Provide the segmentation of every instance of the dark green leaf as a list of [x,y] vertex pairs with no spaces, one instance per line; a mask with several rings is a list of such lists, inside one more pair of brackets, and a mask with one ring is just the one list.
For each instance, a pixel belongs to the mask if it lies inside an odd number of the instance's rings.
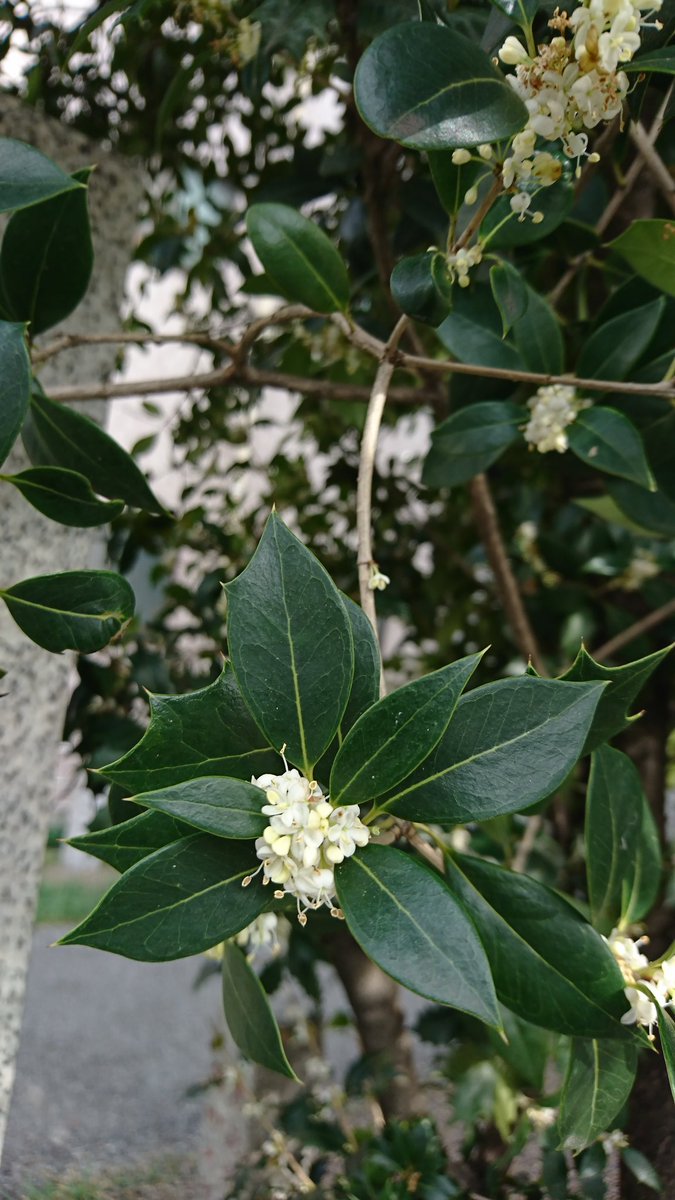
[[395,267],[392,273],[390,282],[392,295],[402,312],[415,319],[436,326],[440,324],[448,313],[449,305],[437,288],[432,271],[432,266],[436,258],[444,260],[437,252],[427,251],[426,253],[404,258]]
[[431,447],[424,464],[423,481],[429,487],[454,486],[467,482],[477,474],[487,469],[517,437],[519,426],[526,422],[527,414],[523,407],[507,402],[492,402],[486,401],[461,408],[438,426],[432,433]]
[[529,29],[536,14],[540,6],[539,0],[490,0],[494,5],[523,29]]
[[547,188],[527,188],[532,193],[531,210],[544,212],[544,220],[537,224],[528,218],[520,222],[517,214],[510,209],[510,196],[499,197],[484,219],[480,229],[480,238],[491,250],[513,248],[537,242],[549,236],[564,222],[571,210],[574,202],[574,188],[568,180],[560,179],[556,184]]
[[[87,206],[87,188],[80,187],[43,201],[13,215],[7,225],[0,251],[0,284],[5,302],[15,320],[30,322],[32,336],[40,333],[66,318],[82,300],[89,284],[93,263],[93,252]],[[72,176],[78,183],[86,183],[90,174],[89,168]]]
[[623,1107],[632,1089],[637,1067],[637,1047],[629,1041],[601,1039],[573,1038],[570,1045],[570,1056],[561,1098],[558,1126],[562,1148],[576,1152],[582,1150],[608,1129]]
[[471,162],[459,165],[452,162],[452,151],[429,151],[428,159],[432,177],[439,199],[445,210],[453,218],[463,206],[465,194],[475,181],[481,168],[479,162]]
[[527,301],[524,313],[515,319],[512,331],[512,337],[517,350],[528,370],[548,374],[560,374],[564,369],[564,345],[559,321],[548,302],[532,288],[524,284]]
[[611,498],[620,510],[634,523],[660,537],[671,538],[675,535],[675,503],[661,492],[653,493],[631,482],[622,480],[611,480],[608,484],[608,490]]
[[143,812],[119,823],[69,840],[68,844],[105,862],[120,872],[126,871],[140,861],[164,846],[191,835],[195,832],[188,826],[163,813]]
[[87,654],[102,648],[121,631],[133,615],[135,602],[133,591],[124,578],[112,571],[91,571],[66,572],[24,580],[0,593],[15,621],[29,638],[47,650],[58,652],[70,649]]
[[462,698],[447,731],[430,757],[379,806],[407,819],[449,825],[523,810],[552,793],[565,779],[580,756],[602,690],[599,685],[573,685],[523,676],[483,685]]
[[103,501],[96,496],[86,478],[77,472],[56,467],[32,467],[14,475],[2,477],[20,490],[26,499],[45,516],[64,525],[79,527],[94,527],[110,522],[124,510],[124,501]]
[[154,513],[162,514],[164,510],[152,493],[142,473],[125,450],[102,429],[88,418],[64,404],[53,402],[43,394],[34,392],[31,401],[29,415],[23,430],[23,440],[32,463],[41,466],[58,466],[81,474],[89,481],[96,493]]
[[231,842],[201,834],[196,834],[165,846],[136,864],[113,885],[90,915],[75,929],[63,937],[59,944],[83,944],[142,961],[166,961],[199,953],[238,933],[255,919],[267,906],[269,898],[258,879],[245,888],[241,882],[256,864],[255,851],[250,843]]
[[335,873],[338,898],[351,932],[369,957],[386,972],[416,993],[470,1013],[492,1025],[499,1026],[499,1014],[486,956],[472,925],[441,878],[408,854],[391,847],[371,844],[340,865]]
[[594,468],[632,481],[641,486],[654,490],[655,484],[648,464],[642,439],[637,429],[625,415],[611,408],[595,405],[580,412],[568,430],[569,447],[576,456]]
[[490,284],[495,302],[502,318],[502,333],[505,338],[515,322],[523,316],[528,306],[528,289],[519,271],[508,262],[502,261],[490,267]]
[[351,687],[354,665],[351,626],[337,589],[320,563],[272,512],[255,553],[245,571],[227,586],[228,604],[228,646],[242,693],[257,723],[276,749],[286,745],[288,757],[311,778],[313,767],[333,739],[343,717]]
[[370,621],[358,604],[342,593],[341,598],[351,625],[354,649],[354,674],[348,701],[340,724],[341,732],[345,735],[359,717],[378,700],[380,693],[381,671],[381,661],[378,641]]
[[675,1101],[675,1023],[670,1015],[657,1003],[659,1033],[661,1046],[672,1095]]
[[638,694],[651,675],[670,651],[671,646],[636,661],[616,667],[608,667],[595,661],[582,645],[573,664],[561,677],[563,681],[586,682],[597,680],[608,681],[610,685],[602,692],[583,751],[585,755],[604,742],[609,741],[640,715],[628,716],[628,710]]
[[589,1037],[627,1037],[626,1027],[619,1020],[626,1007],[623,977],[606,943],[565,899],[551,889],[523,875],[514,873],[479,859],[462,856],[448,863],[448,881],[475,925],[487,954],[499,999],[522,1018],[560,1033]]
[[640,834],[624,900],[624,921],[627,926],[644,919],[652,909],[660,892],[663,875],[663,854],[657,825],[648,801],[643,793],[640,810]]
[[622,65],[622,70],[628,73],[657,72],[667,74],[675,74],[675,45],[667,45],[647,52]]
[[0,465],[5,461],[22,427],[29,404],[31,387],[31,369],[26,344],[26,331],[24,325],[0,321]]
[[661,1181],[654,1167],[644,1155],[632,1147],[628,1146],[621,1149],[621,1157],[623,1162],[637,1180],[644,1186],[648,1187],[657,1192],[663,1191]]
[[286,298],[306,305],[317,312],[328,313],[347,309],[349,302],[349,280],[345,266],[337,250],[321,229],[294,209],[282,204],[266,203],[251,206],[246,215],[247,230],[255,250],[264,268]]
[[484,52],[471,40],[446,27],[435,27],[427,23],[406,23],[390,29],[371,43],[358,64],[354,84],[356,101],[363,120],[379,135],[416,149],[437,150],[495,142],[511,135],[524,126],[527,114],[521,101]]
[[524,370],[524,363],[516,348],[501,337],[501,320],[489,289],[486,285],[472,284],[470,288],[457,292],[453,309],[437,330],[437,334],[442,343],[458,361],[508,369]]
[[613,380],[623,380],[629,377],[632,369],[645,351],[652,339],[663,315],[665,300],[661,298],[653,302],[611,319],[596,329],[584,343],[577,363],[576,372],[580,377]]
[[[668,295],[675,295],[675,239],[672,220],[656,219],[641,219],[634,222],[610,244],[630,265],[637,274]],[[662,50],[653,53],[663,54]]]
[[[671,410],[668,414],[647,427],[643,434],[648,460],[659,490],[665,493],[665,499],[675,503],[675,472],[673,472],[673,462],[675,443],[675,410]],[[669,357],[672,362],[672,353]]]
[[624,911],[624,895],[633,875],[641,826],[643,795],[639,775],[632,761],[622,752],[605,745],[593,752],[587,795],[585,821],[585,841],[588,889],[593,925],[602,933],[609,933]]
[[140,742],[121,758],[103,769],[102,774],[134,794],[164,788],[209,775],[226,775],[244,779],[280,769],[280,762],[253,721],[240,694],[232,669],[227,665],[218,679],[207,687],[182,695],[150,695],[151,721]]
[[261,813],[266,794],[261,788],[239,779],[211,775],[191,780],[155,791],[145,792],[135,797],[137,803],[174,817],[205,832],[230,839],[252,839],[261,836],[269,820]]
[[235,1043],[245,1057],[269,1069],[297,1081],[297,1077],[291,1067],[284,1050],[278,1025],[260,980],[249,964],[243,951],[231,942],[226,942],[224,948],[222,974],[223,1003],[226,1021]]
[[46,156],[29,145],[11,138],[0,138],[0,212],[21,209],[40,202],[50,197],[82,187],[76,180],[64,172]]
[[363,714],[347,735],[336,755],[330,778],[330,793],[333,804],[362,804],[374,799],[397,785],[429,755],[447,728],[463,690],[479,663],[482,655],[474,654],[397,689],[374,705]]

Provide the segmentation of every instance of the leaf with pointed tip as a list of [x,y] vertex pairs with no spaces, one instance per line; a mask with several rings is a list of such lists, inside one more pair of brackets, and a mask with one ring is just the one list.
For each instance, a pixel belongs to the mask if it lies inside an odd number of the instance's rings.
[[643,920],[653,908],[661,889],[664,867],[664,858],[658,828],[648,800],[643,793],[640,811],[640,831],[634,859],[624,895],[622,917],[622,923],[627,926]]
[[101,860],[120,872],[125,872],[137,863],[164,846],[193,834],[191,827],[163,813],[155,812],[142,812],[123,822],[68,840],[68,844]]
[[473,857],[459,856],[448,861],[448,882],[474,923],[486,951],[500,1001],[524,1019],[560,1033],[576,1036],[621,1038],[630,1036],[619,1020],[626,1007],[623,977],[606,943],[564,897],[532,879]]
[[0,465],[5,461],[22,427],[29,404],[31,387],[31,370],[26,343],[26,326],[0,320]]
[[621,1160],[636,1180],[644,1186],[650,1188],[658,1193],[662,1193],[663,1185],[656,1171],[650,1161],[641,1153],[631,1146],[626,1146],[621,1149]]
[[[550,374],[559,374],[564,370],[565,356],[564,344],[559,320],[551,306],[545,298],[523,281],[526,299],[524,312],[513,321],[512,337],[517,350],[529,371]],[[535,226],[536,230],[543,226]]]
[[256,864],[254,845],[195,834],[165,846],[137,863],[118,880],[84,921],[60,940],[59,944],[83,944],[142,961],[167,961],[199,953],[238,933],[264,911],[270,899],[258,880],[243,888],[242,881]]
[[552,793],[565,779],[580,756],[602,690],[599,685],[562,685],[557,682],[524,676],[499,681],[476,688],[461,699],[453,719],[433,753],[378,806],[408,820],[429,822],[447,826],[523,810]]
[[622,65],[622,69],[628,73],[657,72],[667,74],[675,74],[675,45],[666,45],[637,56],[632,60]]
[[289,206],[277,203],[260,203],[250,207],[246,215],[247,230],[254,248],[267,274],[287,299],[303,304],[318,312],[327,313],[348,310],[350,286],[346,268],[339,252],[324,232],[313,222]]
[[350,622],[337,588],[319,562],[273,512],[267,522],[260,542],[247,568],[226,588],[228,600],[227,643],[241,692],[257,723],[277,750],[286,745],[287,757],[312,778],[312,770],[337,733],[349,698],[354,669],[353,642]]
[[83,185],[65,172],[41,152],[26,143],[10,138],[0,138],[0,212],[22,209],[41,202],[50,197],[77,189],[83,190]]
[[601,744],[611,739],[638,718],[639,714],[628,716],[627,710],[651,675],[669,653],[672,647],[665,648],[639,660],[617,667],[607,667],[595,661],[582,645],[572,666],[560,677],[561,681],[587,682],[594,681],[606,681],[610,684],[602,693],[582,752],[586,754]]
[[579,413],[567,431],[570,449],[579,459],[598,470],[627,479],[649,490],[655,490],[654,479],[648,463],[642,438],[633,423],[623,414],[611,408],[596,405]]
[[527,115],[522,103],[505,79],[475,42],[449,28],[423,23],[406,22],[388,30],[372,42],[360,59],[355,75],[354,90],[357,105],[364,122],[379,135],[416,149],[437,150],[496,142],[513,134],[524,126]]
[[341,742],[358,718],[378,700],[380,695],[381,665],[379,646],[373,627],[360,606],[344,594],[340,593],[351,626],[354,648],[354,674],[347,704],[336,736],[316,766],[315,777],[324,784],[327,792],[331,768]]
[[500,1019],[488,963],[481,943],[470,921],[447,887],[443,879],[410,855],[393,847],[371,844],[344,861],[335,871],[337,895],[350,931],[368,956],[388,974],[417,994],[472,1014],[489,1024],[499,1027]]
[[629,481],[614,479],[608,482],[608,492],[619,510],[634,523],[658,537],[671,538],[675,536],[675,502],[661,492],[653,493]]
[[587,794],[585,820],[585,841],[588,890],[593,926],[604,934],[609,933],[618,922],[624,908],[623,899],[633,876],[641,829],[643,794],[638,772],[631,760],[620,751],[603,744],[593,753]]
[[598,1136],[607,1130],[620,1112],[632,1089],[637,1069],[637,1045],[626,1040],[573,1038],[570,1045],[568,1068],[561,1096],[558,1129],[562,1148],[577,1153],[596,1140]]
[[205,832],[229,839],[251,839],[261,836],[269,820],[261,813],[266,794],[261,788],[236,778],[221,777],[212,775],[183,782],[163,789],[142,793],[135,797],[136,802],[152,810],[162,812]]
[[347,735],[336,755],[330,779],[330,793],[333,804],[362,804],[381,796],[410,774],[432,751],[447,728],[462,692],[480,662],[483,653],[469,656],[397,689],[374,705],[358,720]]
[[163,788],[209,775],[226,775],[243,779],[279,769],[279,760],[254,722],[240,694],[232,668],[226,665],[218,679],[207,687],[181,695],[150,695],[151,722],[140,741],[124,756],[100,771],[104,776],[135,794]]
[[392,272],[390,281],[391,293],[401,311],[412,318],[437,327],[447,315],[450,305],[449,301],[440,293],[436,285],[433,271],[435,260],[439,259],[444,262],[443,256],[434,251],[428,251],[424,253],[405,257],[397,263]]
[[14,620],[29,638],[44,648],[55,653],[70,649],[86,654],[101,649],[124,628],[134,613],[135,600],[133,592],[126,580],[115,572],[93,570],[66,572],[26,579],[0,592]]
[[486,470],[518,437],[519,427],[527,420],[527,412],[522,406],[507,402],[493,402],[487,401],[469,405],[458,410],[436,427],[432,433],[430,449],[423,468],[423,482],[430,487],[456,486],[467,482],[480,472]]
[[580,377],[613,380],[623,380],[629,378],[631,371],[651,342],[663,315],[665,304],[665,298],[661,297],[651,303],[615,317],[596,328],[584,344],[577,363],[576,372]]
[[298,1081],[285,1053],[278,1025],[258,976],[249,964],[243,951],[231,942],[225,942],[222,969],[222,990],[225,1019],[236,1045],[246,1058],[293,1080]]
[[[669,295],[675,295],[675,239],[672,232],[672,220],[662,219],[640,219],[635,221],[622,233],[610,243],[610,247],[619,253],[630,265],[639,276]],[[633,65],[638,68],[641,61],[638,57]],[[651,53],[662,55],[663,49]]]
[[675,1023],[670,1015],[657,1002],[658,1025],[661,1047],[673,1099],[675,1102]]
[[17,488],[31,505],[50,519],[64,525],[86,528],[105,524],[116,518],[125,509],[124,501],[103,501],[96,496],[87,479],[79,473],[59,467],[30,467],[14,475],[1,477]]
[[528,290],[520,272],[511,264],[505,261],[501,261],[491,267],[490,272],[490,284],[495,302],[502,318],[502,333],[505,338],[515,322],[523,316],[528,306]]

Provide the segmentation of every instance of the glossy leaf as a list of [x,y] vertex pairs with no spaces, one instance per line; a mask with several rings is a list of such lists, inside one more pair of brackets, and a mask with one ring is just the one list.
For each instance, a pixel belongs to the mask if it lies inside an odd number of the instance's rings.
[[660,838],[656,822],[647,799],[642,795],[640,810],[640,831],[634,859],[627,883],[624,899],[623,919],[627,926],[642,920],[648,915],[657,900],[662,884],[664,864]]
[[523,29],[530,28],[536,14],[540,7],[538,0],[490,0],[494,5]]
[[423,467],[423,482],[430,487],[455,486],[467,482],[477,474],[487,469],[518,438],[519,428],[527,421],[527,412],[523,407],[509,402],[491,402],[487,401],[462,407],[434,429],[431,439],[431,447]]
[[273,203],[251,205],[246,216],[247,231],[256,252],[265,270],[287,299],[306,305],[317,312],[328,313],[347,309],[349,301],[349,280],[344,262],[328,237],[317,225],[289,206]]
[[64,525],[79,527],[93,527],[108,523],[117,517],[124,509],[124,501],[103,501],[96,496],[87,479],[79,473],[59,467],[31,467],[14,475],[2,477],[18,489],[30,504],[48,518]]
[[95,570],[66,572],[30,578],[0,592],[13,618],[27,636],[39,645],[52,652],[72,650],[87,654],[103,648],[127,623],[133,616],[135,601],[132,589],[123,577],[113,572]]
[[413,857],[392,847],[371,844],[336,868],[337,895],[350,931],[370,958],[387,973],[414,992],[472,1014],[492,1025],[499,1026],[499,1014],[486,956],[474,928],[442,879]]
[[621,480],[611,480],[608,484],[608,490],[611,498],[619,509],[623,513],[634,523],[657,536],[670,539],[675,536],[675,503],[660,491],[653,493],[629,481]]
[[413,318],[434,326],[439,325],[448,313],[449,305],[437,288],[432,270],[434,259],[443,257],[434,252],[428,252],[399,260],[392,273],[390,283],[392,296],[403,313]]
[[397,689],[370,708],[356,723],[347,735],[336,755],[330,778],[330,793],[333,804],[362,804],[374,799],[394,787],[414,770],[431,752],[447,728],[463,690],[483,656],[475,653]]
[[124,756],[103,769],[101,773],[133,794],[166,788],[187,781],[210,775],[224,775],[250,780],[251,776],[281,770],[280,758],[269,749],[267,741],[255,724],[241,696],[231,667],[226,666],[214,684],[183,695],[150,695],[150,723],[141,740]]
[[564,345],[559,320],[546,299],[540,295],[532,288],[525,284],[526,305],[523,313],[515,319],[511,335],[516,348],[528,370],[548,374],[560,374],[564,369]]
[[33,392],[29,415],[23,430],[23,440],[33,465],[61,467],[81,474],[88,480],[97,493],[114,500],[123,500],[128,504],[152,513],[162,514],[164,510],[153,494],[142,473],[128,453],[93,421],[66,405],[54,402],[43,394]]
[[675,1022],[668,1012],[657,1004],[658,1020],[658,1025],[661,1048],[673,1099],[675,1102]]
[[478,162],[459,164],[452,163],[452,151],[428,151],[428,160],[434,185],[442,206],[450,216],[455,216],[463,206],[465,194],[475,181],[481,168]]
[[31,369],[26,344],[26,330],[23,324],[0,321],[0,465],[5,461],[22,427],[29,404],[31,385]]
[[[675,410],[671,409],[667,415],[655,421],[644,430],[643,437],[649,463],[659,490],[664,493],[668,501],[675,502],[675,472],[673,472],[673,447],[675,443]],[[672,354],[668,356],[672,362]]]
[[167,961],[199,953],[238,933],[260,915],[270,900],[258,879],[242,888],[242,881],[256,863],[253,845],[196,834],[165,846],[138,862],[113,885],[90,915],[76,928],[61,939],[59,944],[83,944],[142,961]]
[[574,1038],[571,1042],[568,1068],[561,1096],[558,1129],[563,1149],[580,1152],[609,1128],[622,1109],[632,1089],[637,1069],[637,1046],[627,1040]]
[[379,135],[416,149],[437,150],[495,142],[511,135],[524,126],[527,114],[522,103],[486,54],[470,39],[444,26],[436,27],[424,22],[397,25],[375,39],[360,59],[354,81],[356,102],[363,120]]
[[370,621],[361,607],[345,595],[340,594],[351,626],[354,650],[354,673],[349,698],[340,725],[343,735],[347,733],[358,718],[380,698],[381,661],[378,641]]
[[608,667],[595,661],[582,644],[573,665],[559,678],[564,681],[583,682],[606,681],[610,684],[602,693],[583,749],[584,755],[610,739],[638,718],[639,713],[629,717],[628,711],[640,691],[657,667],[670,652],[671,646],[636,661],[615,667]]
[[83,186],[35,148],[15,139],[0,137],[0,212],[22,209],[62,193],[78,189],[83,190]]
[[665,301],[662,298],[611,319],[597,328],[584,343],[577,363],[576,372],[579,377],[613,380],[623,380],[628,378],[633,368],[649,345],[663,316]]
[[162,812],[205,832],[226,838],[239,839],[252,839],[261,836],[269,820],[262,814],[262,806],[265,801],[265,793],[261,788],[239,779],[215,776],[205,776],[155,791],[145,792],[135,797],[136,801],[150,809]]
[[[641,219],[633,222],[626,230],[610,243],[611,248],[618,252],[629,264],[638,275],[668,295],[675,295],[675,237],[672,231],[672,220],[658,219]],[[652,53],[662,55],[662,49]]]
[[580,756],[602,689],[600,685],[571,685],[524,676],[494,682],[475,689],[461,699],[452,722],[433,753],[380,806],[404,818],[447,826],[525,809],[550,794],[563,782]]
[[297,1079],[284,1050],[278,1025],[258,976],[249,964],[245,955],[239,947],[231,942],[225,942],[222,969],[222,990],[225,1019],[235,1043],[245,1057],[268,1069],[292,1079]]
[[548,237],[566,220],[574,204],[574,188],[568,180],[562,179],[549,188],[531,188],[531,210],[544,212],[544,219],[538,225],[528,219],[520,221],[517,214],[510,208],[510,196],[499,197],[482,222],[480,229],[480,239],[492,250],[510,249],[531,244]]
[[488,286],[479,284],[473,285],[464,291],[457,290],[453,309],[437,330],[437,335],[443,344],[458,361],[472,363],[485,366],[519,370],[525,369],[523,360],[514,346],[501,337],[501,320]]
[[631,760],[622,752],[605,745],[598,748],[592,755],[590,776],[587,793],[585,820],[585,841],[588,890],[593,924],[601,933],[608,934],[617,923],[624,909],[623,900],[633,875],[642,817],[643,794],[638,772]]
[[524,1019],[560,1033],[588,1037],[627,1037],[627,1030],[619,1021],[626,1006],[621,973],[604,940],[562,896],[532,879],[473,857],[462,856],[448,863],[448,881],[476,927],[486,951],[500,1001]]
[[490,284],[495,302],[502,318],[502,333],[505,338],[515,322],[523,316],[528,306],[528,289],[519,271],[509,263],[505,261],[501,261],[490,268]]
[[228,646],[241,691],[257,723],[277,750],[286,744],[288,758],[312,777],[312,769],[337,733],[349,697],[354,669],[352,629],[337,589],[319,562],[273,512],[253,557],[243,573],[227,586],[228,606]]
[[[36,335],[65,319],[81,301],[88,289],[93,263],[93,252],[87,205],[87,188],[78,187],[16,213],[9,219],[0,250],[0,282],[4,300],[14,320],[30,322],[31,335]],[[72,176],[79,183],[86,183],[91,172],[87,169]]]
[[580,412],[567,431],[570,450],[580,459],[596,469],[630,480],[643,487],[654,490],[654,480],[648,464],[642,439],[637,429],[628,418],[616,410],[602,406],[595,405]]
[[643,1154],[632,1147],[626,1146],[621,1149],[621,1160],[638,1182],[645,1186],[650,1188],[658,1193],[662,1193],[662,1183],[653,1166]]
[[656,73],[675,74],[675,45],[670,44],[647,52],[622,65],[622,69],[628,73]]
[[127,820],[68,840],[68,844],[101,860],[120,872],[124,872],[162,847],[193,834],[193,829],[170,816],[157,812],[141,812]]

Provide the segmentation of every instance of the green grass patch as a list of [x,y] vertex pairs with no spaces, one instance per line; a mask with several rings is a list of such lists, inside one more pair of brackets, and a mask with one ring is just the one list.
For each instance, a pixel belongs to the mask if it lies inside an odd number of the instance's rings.
[[[77,923],[83,919],[97,903],[116,877],[114,873],[97,872],[95,876],[80,878],[52,876],[48,871],[43,879],[40,888],[36,917],[36,922],[56,924],[69,923]],[[82,1200],[90,1200],[86,1195]]]

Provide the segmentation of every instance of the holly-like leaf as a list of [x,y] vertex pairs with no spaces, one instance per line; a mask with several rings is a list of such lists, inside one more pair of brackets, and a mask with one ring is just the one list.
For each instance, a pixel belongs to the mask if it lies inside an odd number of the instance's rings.
[[123,500],[128,504],[152,513],[163,514],[164,510],[152,492],[144,476],[129,454],[102,429],[90,419],[66,405],[54,402],[39,391],[32,394],[29,415],[23,428],[23,441],[33,465],[61,467],[78,473],[87,479],[96,493],[114,500]]
[[133,794],[158,790],[205,776],[225,775],[243,779],[281,769],[279,757],[271,751],[266,739],[254,722],[241,696],[231,667],[225,666],[220,676],[213,684],[193,692],[180,695],[149,695],[151,716],[149,725],[140,741],[124,756],[103,769],[101,773]]
[[94,570],[67,572],[24,580],[5,590],[0,590],[0,594],[15,621],[29,638],[47,650],[57,653],[66,650],[75,650],[85,654],[101,649],[122,630],[133,615],[135,604],[134,592],[124,578],[114,572]]
[[573,1038],[571,1042],[568,1068],[561,1096],[558,1129],[563,1148],[577,1153],[595,1141],[598,1136],[607,1130],[620,1112],[630,1093],[635,1079],[638,1052],[636,1045],[628,1040]]
[[482,655],[474,654],[397,689],[370,708],[353,726],[337,752],[330,778],[330,793],[333,804],[363,804],[385,793],[411,773],[431,752],[447,728],[463,690],[479,663]]
[[488,957],[499,1000],[522,1018],[549,1029],[572,1036],[617,1038],[629,1036],[619,1019],[626,1007],[623,977],[607,945],[573,906],[557,893],[534,880],[473,857],[461,856],[448,863],[448,881],[475,925]]
[[269,897],[258,880],[243,888],[242,881],[256,864],[255,852],[251,843],[231,842],[201,834],[196,834],[165,846],[137,863],[118,880],[85,920],[60,940],[59,944],[83,944],[142,961],[167,961],[199,953],[236,934],[253,921],[267,906]]
[[319,562],[273,512],[253,557],[243,573],[227,586],[228,606],[228,646],[241,691],[257,723],[277,750],[286,745],[288,758],[302,768],[311,779],[313,768],[333,739],[343,717],[352,684],[354,665],[351,625],[337,588]]
[[586,682],[606,680],[609,684],[601,694],[583,750],[584,755],[610,739],[638,718],[640,714],[628,715],[628,710],[644,685],[673,647],[668,647],[636,661],[617,667],[608,667],[595,661],[582,644],[573,665],[560,677],[562,681]]
[[252,839],[261,836],[269,821],[262,813],[262,806],[265,801],[265,793],[261,788],[239,779],[215,776],[208,776],[191,780],[158,790],[142,793],[134,800],[152,810],[162,812],[205,832],[230,839]]
[[[672,220],[658,219],[640,219],[633,222],[626,230],[610,243],[611,248],[617,251],[629,264],[638,275],[668,295],[675,296],[675,237]],[[650,53],[661,56],[665,52],[663,48]],[[637,59],[634,64],[637,69],[641,60]],[[643,62],[650,56],[644,55]]]
[[93,527],[108,523],[117,517],[124,509],[124,500],[104,501],[96,496],[86,478],[77,472],[58,467],[32,467],[14,475],[0,477],[17,488],[31,505],[50,519],[64,525],[79,527]]
[[[30,322],[31,335],[36,335],[65,319],[82,300],[89,284],[93,263],[93,251],[88,215],[86,186],[64,192],[16,213],[9,219],[0,250],[0,283],[4,300],[14,320]],[[91,172],[87,169],[76,173],[73,177],[76,182],[86,184]]]
[[41,202],[50,197],[77,189],[83,190],[83,185],[69,175],[39,151],[23,142],[9,138],[0,138],[0,212],[22,209]]
[[101,860],[120,872],[124,872],[162,847],[194,834],[191,827],[163,813],[155,812],[141,812],[127,820],[68,840],[68,844]]
[[500,1026],[499,1012],[485,952],[471,923],[441,878],[408,854],[389,846],[370,844],[339,866],[335,874],[338,898],[351,932],[369,957],[387,973],[414,992],[472,1014],[489,1024]]
[[632,878],[641,828],[643,796],[639,775],[632,761],[622,752],[605,745],[598,748],[592,755],[590,776],[587,793],[585,820],[585,840],[588,889],[593,925],[602,933],[609,933],[616,924],[624,909],[623,900]]
[[580,756],[602,690],[599,685],[571,685],[524,676],[494,682],[475,689],[460,700],[454,718],[432,754],[378,806],[406,819],[448,825],[524,810],[553,792],[564,780]]
[[434,429],[431,439],[431,447],[424,464],[423,481],[429,487],[456,486],[467,482],[477,474],[487,469],[518,437],[519,427],[526,422],[527,412],[523,407],[509,402],[493,402],[487,401],[469,405],[458,410]]
[[584,344],[577,363],[576,374],[581,377],[614,380],[628,379],[633,368],[649,345],[663,316],[665,301],[662,297],[650,303],[615,317],[596,328]]
[[289,206],[275,203],[264,203],[251,206],[246,215],[247,233],[264,268],[281,293],[289,300],[301,303],[318,312],[325,313],[344,311],[348,308],[350,287],[346,268],[340,254],[327,236],[317,225]]
[[5,461],[21,429],[29,405],[31,386],[31,369],[26,344],[26,330],[23,324],[0,321],[0,465]]
[[296,1081],[297,1077],[288,1060],[282,1043],[279,1027],[259,978],[248,962],[242,950],[231,942],[225,942],[222,969],[222,988],[224,1012],[228,1027],[237,1046],[245,1057],[258,1064]]
[[475,42],[451,29],[422,22],[397,25],[375,39],[360,59],[354,81],[356,102],[363,120],[379,135],[416,149],[437,150],[495,142],[508,137],[523,127],[527,116],[523,104],[501,74]]
[[611,408],[595,405],[580,412],[568,430],[569,447],[578,458],[598,470],[630,480],[643,487],[654,490],[655,484],[646,456],[644,444],[638,430],[625,415]]

